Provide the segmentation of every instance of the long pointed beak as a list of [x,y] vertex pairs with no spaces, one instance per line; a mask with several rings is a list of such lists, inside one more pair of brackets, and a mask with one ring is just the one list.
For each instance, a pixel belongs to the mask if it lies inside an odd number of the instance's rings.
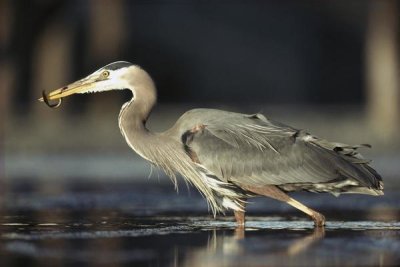
[[[95,87],[96,80],[92,79],[88,79],[86,78],[75,82],[71,84],[58,89],[52,91],[48,94],[46,96],[47,100],[57,100],[73,94],[86,92]],[[44,97],[37,99],[42,102],[45,101]]]

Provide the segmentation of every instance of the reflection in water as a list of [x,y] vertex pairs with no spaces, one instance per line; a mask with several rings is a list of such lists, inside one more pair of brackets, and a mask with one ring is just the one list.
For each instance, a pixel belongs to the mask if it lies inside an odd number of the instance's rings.
[[[96,212],[84,215],[80,214],[64,214],[57,217],[55,212],[48,216],[42,211],[39,218],[20,216],[2,216],[0,223],[1,234],[0,239],[0,257],[4,266],[12,266],[18,264],[39,266],[44,265],[54,266],[61,265],[106,265],[118,266],[122,265],[143,266],[205,266],[209,267],[220,266],[324,266],[328,264],[334,266],[390,266],[400,261],[400,222],[389,223],[368,221],[362,222],[330,222],[325,229],[321,228],[314,229],[310,221],[288,221],[254,217],[248,221],[246,229],[234,227],[234,223],[228,220],[210,221],[210,217],[138,217],[120,213],[107,214]],[[51,222],[45,218],[53,218]]]
[[321,227],[319,227],[314,229],[313,233],[306,236],[297,240],[294,240],[289,246],[287,250],[287,254],[290,256],[293,256],[304,251],[305,250],[310,246],[314,244],[325,236],[325,228]]
[[[206,246],[192,251],[188,254],[182,265],[183,266],[205,266],[209,267],[214,266],[244,266],[257,265],[262,262],[259,258],[255,257],[252,259],[245,254],[251,252],[252,248],[245,239],[245,229],[242,227],[237,227],[235,230],[233,235],[222,233],[217,229],[213,229],[210,234],[211,236],[208,241]],[[287,257],[293,257],[307,250],[310,246],[315,245],[325,236],[325,228],[316,228],[310,233],[301,233],[306,236],[296,237],[283,245],[279,244],[280,240],[271,239],[259,240],[259,242],[276,242],[278,246],[272,250],[258,251],[257,255],[267,259],[264,263],[270,262],[274,267],[277,264],[286,264]],[[247,258],[246,263],[241,259]],[[271,263],[271,259],[277,259],[277,261],[273,260]],[[257,256],[253,254],[252,256]]]
[[[268,206],[273,202],[262,202],[260,206],[263,216],[248,216],[246,228],[236,228],[232,217],[220,217],[215,220],[210,216],[196,216],[207,212],[201,197],[177,196],[164,188],[134,185],[103,186],[99,188],[94,185],[72,185],[46,189],[24,184],[3,197],[3,207],[0,211],[0,266],[176,266],[205,267],[228,266],[391,266],[400,263],[400,229],[398,201],[400,194],[396,192],[388,192],[383,199],[359,197],[360,201],[345,202],[338,199],[318,196],[319,209],[326,211],[329,219],[325,229],[314,229],[312,221],[292,217],[298,213],[281,212],[279,207]],[[281,214],[286,217],[264,216],[267,209],[273,214]]]

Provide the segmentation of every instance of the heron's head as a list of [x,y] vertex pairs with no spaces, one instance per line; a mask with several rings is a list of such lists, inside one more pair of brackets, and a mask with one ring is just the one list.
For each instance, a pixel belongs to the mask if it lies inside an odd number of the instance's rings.
[[125,89],[130,87],[130,74],[136,69],[140,69],[139,67],[132,64],[128,62],[123,61],[119,61],[107,65],[103,67],[91,74],[86,77],[61,88],[55,90],[47,94],[43,91],[43,97],[38,100],[41,101],[45,101],[49,106],[48,100],[59,100],[70,95],[77,94],[92,93],[108,91],[113,90],[118,90]]

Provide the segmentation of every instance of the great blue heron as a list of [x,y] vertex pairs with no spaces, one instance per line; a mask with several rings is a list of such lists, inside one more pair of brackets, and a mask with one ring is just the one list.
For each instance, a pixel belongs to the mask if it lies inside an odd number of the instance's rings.
[[58,100],[60,105],[62,98],[77,93],[92,93],[113,90],[129,89],[133,95],[132,99],[123,105],[118,118],[120,130],[130,147],[145,159],[164,170],[176,185],[176,173],[181,174],[187,182],[195,186],[206,199],[214,214],[232,209],[238,225],[245,225],[245,206],[247,198],[260,195],[283,201],[311,216],[316,226],[322,226],[326,223],[324,216],[290,197],[285,193],[295,191],[327,192],[337,195],[344,193],[357,193],[375,195],[383,195],[383,183],[381,177],[357,151],[360,146],[354,146],[323,140],[308,133],[271,120],[260,114],[243,114],[213,109],[194,109],[182,114],[173,127],[161,133],[150,132],[145,126],[149,115],[156,102],[156,88],[149,74],[141,68],[128,62],[120,61],[109,64],[86,77],[60,89],[55,90],[39,99],[51,106],[49,100]]

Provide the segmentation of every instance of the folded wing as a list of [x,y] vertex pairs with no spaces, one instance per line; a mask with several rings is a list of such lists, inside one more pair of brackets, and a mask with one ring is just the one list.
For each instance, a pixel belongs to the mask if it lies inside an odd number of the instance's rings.
[[[352,190],[357,193],[367,193],[378,194],[383,188],[382,180],[378,173],[368,165],[369,161],[364,159],[357,151],[358,146],[350,146],[338,143],[333,143],[319,139],[307,133],[267,119],[261,114],[248,115],[236,113],[226,113],[221,116],[215,116],[211,119],[203,120],[201,127],[188,129],[182,140],[188,151],[195,154],[200,164],[216,175],[220,179],[240,185],[262,186],[267,185],[277,185],[288,191],[305,189],[320,192],[333,191],[332,186],[336,188],[334,194]],[[360,188],[366,188],[367,192],[361,192]]]

